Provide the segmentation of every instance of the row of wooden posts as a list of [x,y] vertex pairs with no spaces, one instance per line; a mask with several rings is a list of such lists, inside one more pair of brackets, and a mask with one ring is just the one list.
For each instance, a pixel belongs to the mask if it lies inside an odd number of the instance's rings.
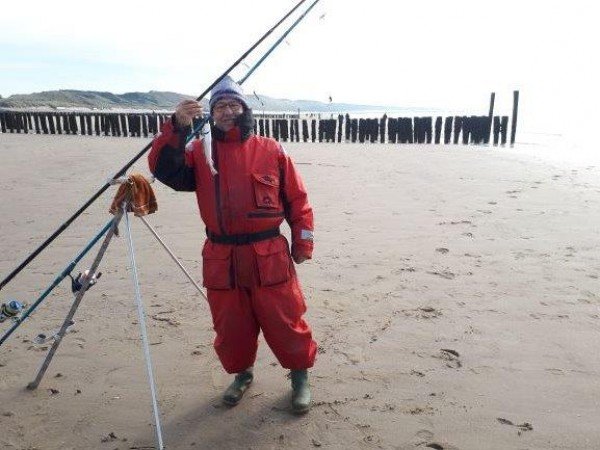
[[28,133],[57,135],[85,135],[129,137],[148,137],[157,133],[161,126],[170,116],[169,114],[143,113],[112,113],[60,112],[0,111],[0,132],[5,133]]
[[[255,133],[271,137],[284,142],[339,142],[421,144],[482,144],[505,145],[509,139],[508,134],[509,117],[493,115],[495,95],[491,93],[489,114],[485,116],[410,117],[353,118],[347,114],[328,119],[312,118],[303,119],[290,117],[285,118],[257,115],[255,126]],[[164,122],[170,118],[170,114],[156,113],[50,112],[16,111],[0,111],[0,132],[5,133],[18,133],[86,135],[147,138],[157,133]],[[511,124],[510,145],[515,143],[519,92],[515,90],[513,100],[513,112]]]
[[[396,118],[384,116],[380,119],[353,119],[348,116],[339,115],[337,119],[281,120],[257,119],[257,134],[273,137],[281,142],[339,142],[421,144],[486,144],[503,145],[507,143],[509,116],[476,116],[424,117],[404,117]],[[514,143],[512,136],[510,143]]]

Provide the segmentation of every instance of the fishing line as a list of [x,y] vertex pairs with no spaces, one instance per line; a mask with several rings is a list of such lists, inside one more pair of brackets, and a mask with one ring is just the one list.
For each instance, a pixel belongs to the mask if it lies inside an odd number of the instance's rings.
[[[289,34],[305,17],[310,11],[320,0],[315,0],[307,9],[284,33],[267,51],[250,69],[242,79],[237,82],[241,86],[266,59],[284,40]],[[189,143],[195,136],[202,135],[206,135],[206,133],[201,131],[205,124],[206,124],[210,121],[211,117],[210,115],[205,115],[198,123],[187,137],[185,143]]]

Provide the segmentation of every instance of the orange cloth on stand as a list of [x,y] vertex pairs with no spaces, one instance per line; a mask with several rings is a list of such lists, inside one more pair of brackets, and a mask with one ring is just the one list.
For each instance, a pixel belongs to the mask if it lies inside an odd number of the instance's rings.
[[119,188],[114,198],[109,211],[114,215],[121,208],[124,201],[128,201],[128,212],[133,212],[135,216],[143,216],[157,212],[157,201],[153,190],[148,180],[142,174],[130,174],[128,178],[127,182],[122,184]]

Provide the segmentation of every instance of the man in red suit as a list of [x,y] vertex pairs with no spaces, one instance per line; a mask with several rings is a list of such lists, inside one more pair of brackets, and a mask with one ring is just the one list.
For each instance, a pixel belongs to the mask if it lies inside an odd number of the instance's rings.
[[[253,367],[257,350],[257,340],[260,330],[281,365],[291,371],[292,393],[292,408],[295,413],[305,413],[310,409],[311,399],[307,370],[313,366],[317,347],[308,324],[302,317],[307,309],[292,260],[298,265],[311,257],[313,249],[313,215],[304,184],[291,159],[276,140],[254,135],[254,118],[239,85],[227,76],[212,90],[210,100],[212,148],[204,148],[205,140],[194,140],[184,148],[186,135],[190,132],[193,118],[203,113],[198,101],[184,101],[179,104],[171,120],[166,122],[153,142],[149,158],[150,169],[157,179],[176,190],[196,192],[201,217],[206,227],[207,238],[203,250],[203,283],[206,288],[216,336],[214,347],[225,370],[237,376],[224,393],[223,400],[228,405],[236,405],[253,380]],[[279,229],[284,218],[289,223],[292,238],[291,249]]]

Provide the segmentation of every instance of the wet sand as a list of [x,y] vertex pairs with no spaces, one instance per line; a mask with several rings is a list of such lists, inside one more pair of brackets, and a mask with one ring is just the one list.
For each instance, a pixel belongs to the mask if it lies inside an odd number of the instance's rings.
[[[309,308],[307,315],[320,346],[318,360],[311,374],[315,406],[306,417],[290,415],[288,379],[262,339],[254,384],[238,408],[222,407],[219,397],[231,378],[222,370],[212,348],[213,330],[207,305],[138,219],[133,219],[133,234],[159,394],[165,444],[172,449],[324,449],[579,449],[600,447],[600,362],[597,346],[600,323],[600,248],[598,229],[600,202],[600,166],[563,167],[536,161],[506,150],[453,146],[408,146],[344,144],[286,144],[308,186],[316,220],[316,248],[313,260],[298,267]],[[64,281],[0,350],[0,447],[10,449],[141,449],[155,446],[151,408],[125,240],[123,236],[112,243],[101,266],[103,277],[87,295],[40,388],[33,393],[23,389],[36,373],[48,348],[31,342],[36,335],[57,330],[74,297]],[[0,135],[0,273],[3,278],[148,141],[135,139]],[[0,294],[2,301],[12,297],[31,303],[110,217],[107,211],[115,189],[111,189]],[[176,193],[156,183],[159,212],[147,218],[199,281],[204,231],[193,194]],[[91,265],[93,250],[76,271]],[[144,159],[136,171],[148,173]]]

